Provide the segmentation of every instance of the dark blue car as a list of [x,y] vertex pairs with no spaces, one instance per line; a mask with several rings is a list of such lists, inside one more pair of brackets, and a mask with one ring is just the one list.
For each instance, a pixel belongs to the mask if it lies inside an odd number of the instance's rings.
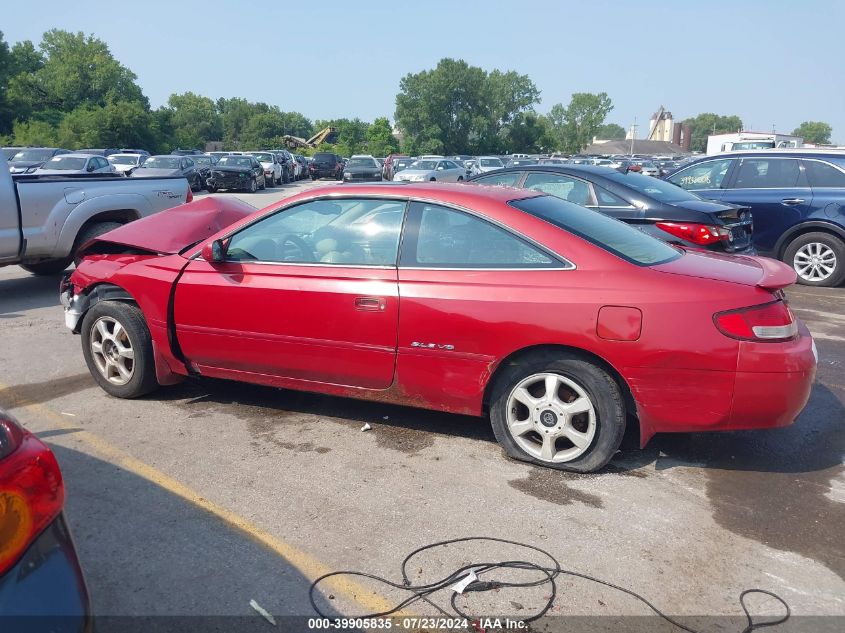
[[817,286],[839,286],[845,279],[845,163],[845,151],[799,150],[766,150],[733,152],[706,157],[688,164],[668,176],[667,180],[705,198],[752,208],[754,224],[754,244],[759,253],[780,259],[792,265],[797,272],[799,283]]

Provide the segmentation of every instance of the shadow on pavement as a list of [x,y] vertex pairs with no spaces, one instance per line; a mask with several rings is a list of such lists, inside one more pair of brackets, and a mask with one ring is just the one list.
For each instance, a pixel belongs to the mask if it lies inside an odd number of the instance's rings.
[[[109,463],[51,442],[65,478],[66,492],[65,509],[89,585],[98,633],[132,630],[155,631],[213,630],[266,631],[274,628],[248,605],[252,599],[275,616],[282,630],[306,630],[307,618],[314,615],[307,596],[311,582],[279,555],[200,508],[149,481]],[[320,607],[335,615],[331,605],[322,600]],[[273,531],[272,517],[265,517],[266,528]]]

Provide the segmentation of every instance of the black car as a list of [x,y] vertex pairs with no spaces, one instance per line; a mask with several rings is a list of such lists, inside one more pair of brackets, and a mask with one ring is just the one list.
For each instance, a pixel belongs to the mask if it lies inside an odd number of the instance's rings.
[[208,190],[212,193],[220,189],[254,192],[260,189],[265,189],[266,184],[263,167],[254,156],[247,155],[231,155],[222,157],[213,167],[207,183]]
[[203,184],[205,184],[207,180],[211,175],[211,170],[218,160],[215,157],[208,154],[204,154],[202,155],[191,155],[189,158],[195,165],[202,179]]
[[337,154],[325,152],[318,152],[313,156],[309,166],[309,174],[312,180],[326,177],[338,180],[342,180],[344,165],[343,159]]
[[748,207],[709,201],[665,181],[633,172],[609,168],[580,165],[533,165],[522,168],[508,168],[473,177],[469,182],[510,186],[541,191],[614,217],[665,241],[685,246],[732,253],[755,254],[752,242],[752,215]]
[[12,157],[9,161],[9,169],[12,174],[26,173],[28,174],[33,173],[47,161],[57,155],[70,153],[70,150],[58,148],[33,148],[23,148]]
[[205,183],[197,166],[192,157],[176,155],[158,155],[150,157],[140,165],[132,172],[130,177],[136,178],[151,177],[162,177],[181,176],[187,179],[193,191],[200,191],[205,188]]
[[382,167],[377,160],[371,156],[353,156],[346,164],[343,173],[343,181],[367,182],[378,181],[382,181]]
[[89,633],[94,629],[89,596],[83,572],[64,515],[64,485],[58,464],[52,452],[43,442],[20,426],[11,416],[0,410],[0,619],[2,630],[31,632],[66,631]]

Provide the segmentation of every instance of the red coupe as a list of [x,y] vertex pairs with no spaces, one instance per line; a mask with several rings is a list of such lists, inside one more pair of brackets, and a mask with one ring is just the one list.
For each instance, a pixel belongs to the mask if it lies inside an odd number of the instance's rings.
[[83,261],[61,286],[67,326],[81,336],[84,357],[95,380],[111,395],[130,399],[190,376],[209,376],[475,415],[489,414],[496,437],[510,456],[543,465],[585,472],[603,467],[618,448],[629,415],[638,417],[642,444],[656,432],[767,428],[791,424],[808,400],[817,362],[813,339],[789,309],[781,289],[796,281],[792,268],[766,258],[722,255],[670,246],[614,219],[548,195],[503,187],[411,183],[382,185],[337,185],[311,190],[258,211],[237,200],[207,198],[125,225],[88,243]]

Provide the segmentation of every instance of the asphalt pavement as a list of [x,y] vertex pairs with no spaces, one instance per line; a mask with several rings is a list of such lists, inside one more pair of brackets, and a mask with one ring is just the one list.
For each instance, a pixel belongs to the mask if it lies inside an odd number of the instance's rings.
[[[572,475],[507,460],[484,419],[210,380],[192,380],[132,402],[109,397],[89,378],[78,339],[64,328],[55,278],[33,277],[16,267],[0,268],[0,407],[7,408],[55,450],[66,480],[68,516],[88,579],[96,614],[110,616],[234,616],[258,629],[271,626],[250,605],[250,599],[277,616],[309,616],[308,586],[313,578],[329,570],[354,569],[397,579],[404,555],[428,542],[474,535],[492,535],[536,545],[554,554],[564,566],[638,591],[667,612],[681,616],[741,616],[737,595],[745,588],[760,587],[782,595],[797,616],[845,616],[845,308],[845,289],[789,288],[790,304],[815,335],[820,357],[818,377],[808,406],[793,426],[769,431],[658,435],[641,451],[631,433],[605,473]],[[649,611],[630,597],[572,576],[561,579],[552,615],[638,616]],[[330,613],[350,615],[376,611],[404,595],[362,579],[330,583],[318,599]],[[427,555],[412,569],[414,581],[432,579],[468,562],[523,555],[509,547],[465,544]],[[477,611],[519,617],[541,605],[546,588],[460,598]],[[308,182],[251,194],[233,194],[260,208],[313,184]],[[816,630],[841,630],[843,619],[817,621]],[[771,601],[752,605],[760,612],[776,614],[778,605]],[[118,630],[125,620],[104,621],[100,630]],[[423,603],[415,611],[437,613]]]

